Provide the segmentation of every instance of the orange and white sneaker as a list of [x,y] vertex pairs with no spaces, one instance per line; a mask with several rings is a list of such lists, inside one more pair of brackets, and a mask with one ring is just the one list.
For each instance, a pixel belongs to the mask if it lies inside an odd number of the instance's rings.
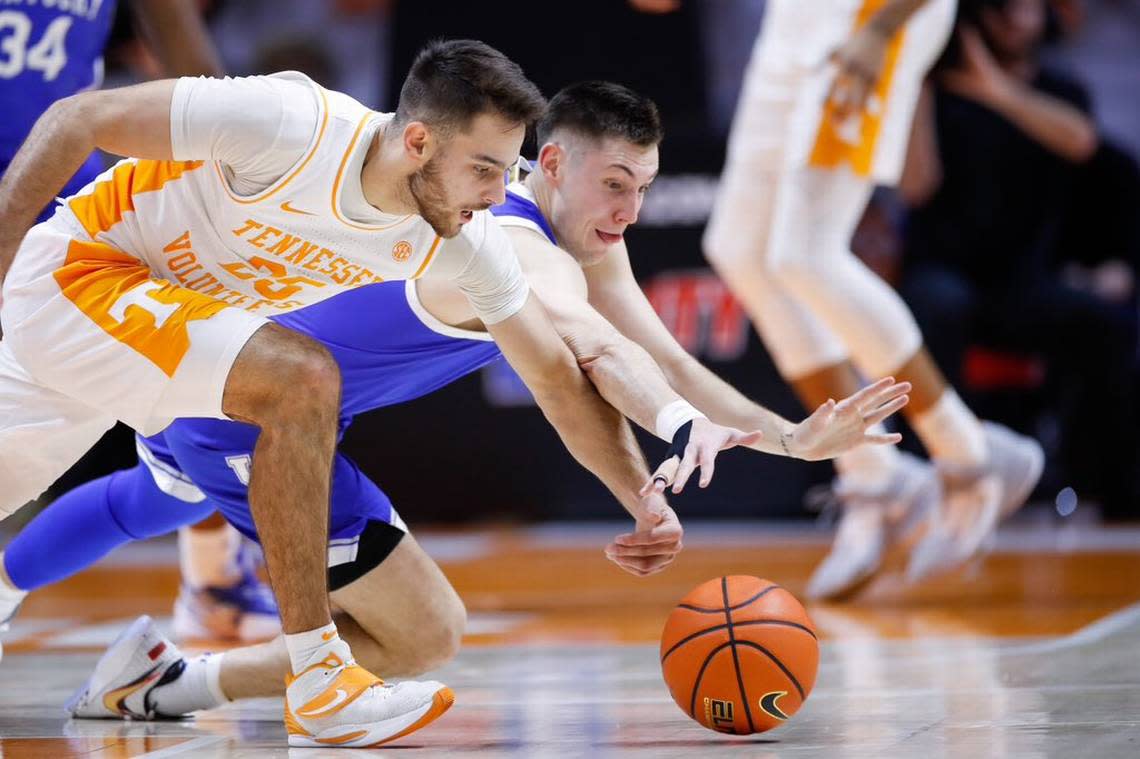
[[286,677],[285,723],[287,728],[289,745],[295,747],[333,747],[356,748],[376,746],[399,738],[429,724],[450,708],[454,701],[453,692],[441,683],[433,681],[406,681],[389,685],[354,663],[347,642],[337,639],[322,651],[323,658],[311,664],[299,675]]

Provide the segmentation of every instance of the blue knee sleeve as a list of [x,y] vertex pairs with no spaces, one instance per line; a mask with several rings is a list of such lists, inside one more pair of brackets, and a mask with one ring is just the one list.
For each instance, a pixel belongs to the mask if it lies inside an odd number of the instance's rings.
[[5,569],[15,586],[24,590],[32,590],[66,578],[90,566],[119,546],[131,541],[163,534],[185,524],[192,524],[209,515],[215,509],[208,500],[193,505],[174,498],[158,490],[149,472],[141,465],[121,471],[84,484],[58,498],[28,524],[4,550]]

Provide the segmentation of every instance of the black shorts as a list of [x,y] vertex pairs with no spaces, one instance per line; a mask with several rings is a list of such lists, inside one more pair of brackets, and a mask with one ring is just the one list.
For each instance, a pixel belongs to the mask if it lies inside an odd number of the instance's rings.
[[358,579],[382,563],[396,547],[406,532],[385,522],[375,521],[368,521],[360,535],[355,558],[350,561],[328,568],[328,584],[330,591],[335,591]]

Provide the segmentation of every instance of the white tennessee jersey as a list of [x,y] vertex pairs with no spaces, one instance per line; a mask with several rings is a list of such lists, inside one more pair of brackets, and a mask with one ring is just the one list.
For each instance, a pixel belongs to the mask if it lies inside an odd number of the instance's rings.
[[[509,242],[488,212],[476,212],[457,237],[444,240],[419,215],[389,216],[377,212],[365,222],[345,214],[344,196],[361,203],[360,170],[372,139],[392,115],[375,113],[344,94],[325,90],[299,73],[288,72],[267,77],[228,80],[182,79],[176,86],[171,128],[176,157],[194,160],[122,160],[64,203],[49,224],[65,226],[76,237],[104,243],[143,263],[158,276],[237,307],[269,316],[306,306],[347,290],[376,282],[441,276],[454,279],[486,322],[496,324],[521,309],[529,291]],[[249,188],[250,179],[200,146],[189,156],[178,140],[177,99],[197,82],[218,92],[235,91],[255,80],[288,86],[291,97],[314,98],[316,108],[289,107],[289,98],[278,98],[285,115],[312,120],[311,136],[303,149],[283,153],[289,165],[271,182],[255,181],[256,192],[241,195],[234,187]],[[239,130],[241,117],[233,127],[226,119],[215,119],[208,134],[195,145],[225,142],[226,129]],[[277,147],[271,132],[264,141],[266,151]],[[302,122],[302,141],[309,132],[308,122]]]

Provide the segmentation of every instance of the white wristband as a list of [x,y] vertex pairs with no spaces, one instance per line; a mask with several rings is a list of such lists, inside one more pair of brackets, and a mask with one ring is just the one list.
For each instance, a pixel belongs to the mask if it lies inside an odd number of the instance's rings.
[[708,418],[684,399],[670,402],[658,412],[655,422],[656,435],[664,441],[671,443],[678,429],[686,423],[696,419]]

